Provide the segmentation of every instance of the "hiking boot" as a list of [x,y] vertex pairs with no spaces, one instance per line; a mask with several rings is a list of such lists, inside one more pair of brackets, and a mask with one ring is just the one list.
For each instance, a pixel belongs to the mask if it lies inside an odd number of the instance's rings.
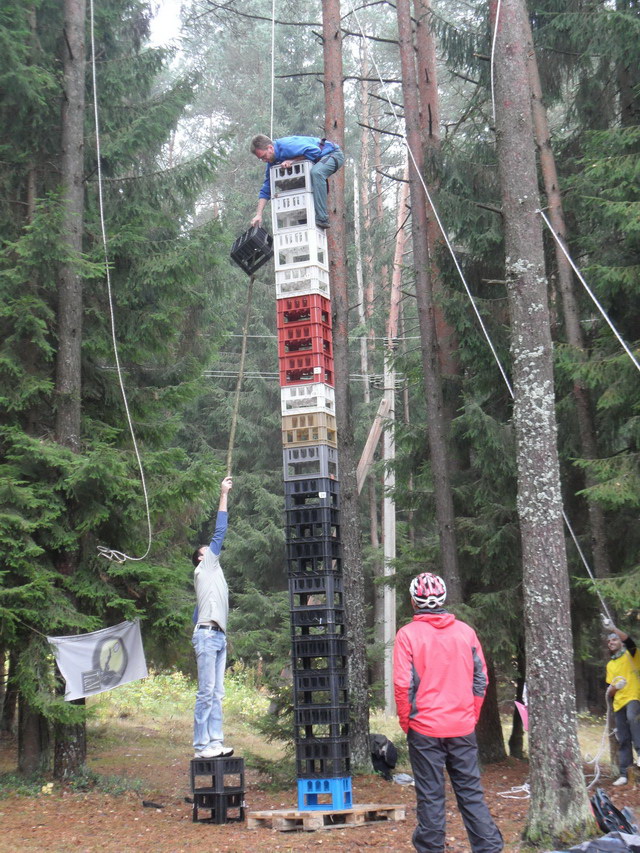
[[612,783],[612,785],[617,787],[625,785],[629,782],[627,776],[622,775],[617,779]]
[[324,230],[330,229],[330,225],[328,221],[317,221],[316,224],[317,228]]

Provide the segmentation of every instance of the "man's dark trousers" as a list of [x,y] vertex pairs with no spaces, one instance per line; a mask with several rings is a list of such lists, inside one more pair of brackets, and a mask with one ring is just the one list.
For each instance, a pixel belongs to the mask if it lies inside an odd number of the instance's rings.
[[418,824],[413,835],[413,843],[418,853],[442,853],[445,849],[445,811],[444,768],[448,772],[465,826],[473,853],[499,853],[503,848],[502,837],[487,808],[481,785],[475,732],[463,737],[439,738],[422,735],[410,729],[407,737],[410,757],[416,787]]

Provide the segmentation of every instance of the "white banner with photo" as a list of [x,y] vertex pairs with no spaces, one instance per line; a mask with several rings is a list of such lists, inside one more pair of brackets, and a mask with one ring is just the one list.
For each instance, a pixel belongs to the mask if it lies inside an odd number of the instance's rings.
[[129,682],[144,678],[148,675],[141,635],[139,620],[123,622],[115,626],[86,634],[57,637],[47,637],[48,642],[53,646],[57,664],[66,684],[65,699],[69,701],[100,693]]

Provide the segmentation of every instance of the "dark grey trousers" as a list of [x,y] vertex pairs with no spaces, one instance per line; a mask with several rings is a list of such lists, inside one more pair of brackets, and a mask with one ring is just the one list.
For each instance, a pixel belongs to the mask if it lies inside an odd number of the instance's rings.
[[619,745],[619,765],[621,775],[627,775],[628,768],[633,765],[633,751],[632,746],[636,746],[636,750],[640,756],[640,701],[632,700],[614,713],[616,738]]
[[409,752],[416,788],[418,824],[413,835],[413,843],[418,853],[443,853],[445,849],[445,805],[444,772],[445,766],[449,775],[473,853],[499,853],[503,848],[502,837],[488,810],[481,785],[475,732],[465,737],[440,738],[425,736],[409,729],[408,737]]

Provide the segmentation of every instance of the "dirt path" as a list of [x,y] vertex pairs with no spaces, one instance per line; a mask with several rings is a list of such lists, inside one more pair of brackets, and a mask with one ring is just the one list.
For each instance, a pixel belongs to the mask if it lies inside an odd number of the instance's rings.
[[[326,850],[344,853],[361,850],[412,851],[410,839],[415,823],[415,790],[387,782],[376,776],[354,778],[354,803],[406,804],[407,820],[396,822],[381,822],[374,825],[314,832],[283,833],[266,828],[247,830],[244,824],[215,825],[192,822],[191,806],[184,799],[189,796],[189,749],[185,748],[186,734],[180,726],[163,732],[123,723],[118,733],[109,732],[108,737],[91,736],[90,767],[98,773],[142,779],[142,791],[114,796],[98,792],[76,793],[55,788],[53,792],[36,797],[7,797],[0,800],[0,851],[8,853],[139,853],[180,853],[208,851],[223,853]],[[527,800],[505,798],[497,794],[522,785],[526,781],[527,764],[512,759],[486,769],[482,779],[490,808],[504,836],[506,851],[517,851],[528,807]],[[262,780],[254,770],[246,774],[246,801],[248,810],[294,808],[295,789],[271,793],[260,788]],[[450,789],[447,801],[447,853],[465,853],[470,849]],[[601,782],[618,807],[629,805],[640,815],[640,786],[612,789],[608,777]],[[6,772],[15,769],[15,743],[6,739],[0,742],[0,770]],[[159,809],[142,806],[143,799],[163,806]]]

